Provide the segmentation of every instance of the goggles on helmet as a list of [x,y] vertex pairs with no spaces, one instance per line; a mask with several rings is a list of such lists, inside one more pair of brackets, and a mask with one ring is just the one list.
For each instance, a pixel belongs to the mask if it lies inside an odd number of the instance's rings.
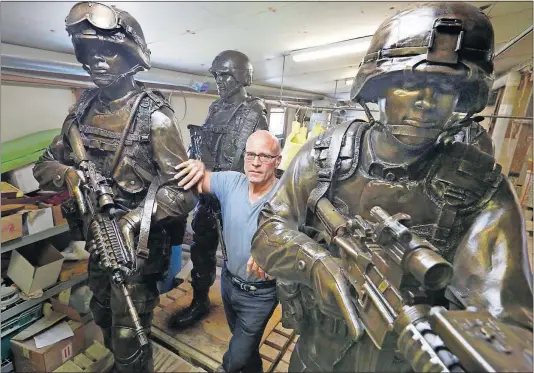
[[84,21],[88,21],[92,26],[105,30],[111,30],[120,27],[120,19],[116,11],[110,6],[104,4],[91,2],[82,2],[73,6],[73,7],[67,16],[65,20],[66,27],[68,28],[78,24]]

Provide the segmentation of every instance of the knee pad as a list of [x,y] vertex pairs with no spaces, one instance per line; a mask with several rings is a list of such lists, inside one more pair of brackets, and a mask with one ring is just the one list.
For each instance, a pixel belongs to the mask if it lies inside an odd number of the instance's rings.
[[[152,360],[153,349],[150,340],[148,345],[143,348],[139,345],[135,332],[132,328],[114,326],[112,329],[112,351],[114,356],[116,368],[118,372],[130,372],[134,373],[145,372],[153,372],[153,358]],[[145,328],[145,333],[148,335],[150,328]]]

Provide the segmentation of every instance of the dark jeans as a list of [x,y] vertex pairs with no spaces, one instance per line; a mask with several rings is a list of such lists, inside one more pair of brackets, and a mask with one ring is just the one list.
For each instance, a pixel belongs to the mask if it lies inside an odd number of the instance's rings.
[[223,367],[226,372],[240,372],[253,373],[262,372],[262,363],[259,352],[259,347],[264,330],[278,303],[275,286],[250,292],[242,290],[233,284],[228,270],[224,269],[222,274],[221,287],[222,298],[225,312],[232,335],[227,352],[223,355]]

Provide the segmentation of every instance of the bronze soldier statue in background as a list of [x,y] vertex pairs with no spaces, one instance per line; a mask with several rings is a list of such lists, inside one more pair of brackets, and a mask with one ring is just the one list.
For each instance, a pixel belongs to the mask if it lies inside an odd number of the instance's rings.
[[[378,205],[390,214],[405,213],[411,217],[409,224],[411,231],[434,245],[440,254],[453,265],[453,275],[449,286],[432,303],[452,309],[475,308],[488,311],[497,319],[532,331],[532,287],[527,255],[524,223],[516,197],[510,184],[493,157],[491,149],[478,143],[477,136],[485,136],[469,118],[485,107],[493,76],[494,30],[487,16],[477,7],[464,3],[441,2],[422,5],[403,11],[383,22],[375,34],[353,83],[351,99],[358,103],[378,102],[380,119],[376,121],[368,114],[370,123],[357,121],[331,129],[306,143],[293,160],[280,182],[278,191],[262,212],[258,230],[253,240],[252,254],[258,265],[277,280],[284,325],[296,329],[301,336],[291,358],[290,371],[298,372],[365,371],[403,371],[411,368],[403,358],[395,355],[394,349],[379,350],[366,332],[356,342],[346,320],[355,317],[350,293],[339,252],[318,244],[315,233],[325,229],[317,215],[318,201],[327,198],[342,215],[372,220],[371,210]],[[462,121],[451,120],[454,111],[466,114]],[[383,282],[377,291],[385,292],[389,286]]]
[[[253,68],[249,59],[244,53],[228,49],[216,56],[209,71],[213,74],[216,81],[218,92],[221,98],[211,104],[204,126],[188,125],[191,135],[190,158],[202,160],[209,171],[232,171],[244,172],[244,152],[247,138],[255,131],[268,129],[265,106],[262,100],[248,95],[245,88],[252,83]],[[209,312],[210,305],[208,293],[216,278],[216,252],[219,241],[218,229],[223,229],[219,217],[220,207],[216,198],[210,195],[201,195],[199,203],[195,209],[192,227],[194,234],[191,249],[193,298],[191,305],[172,316],[169,326],[179,329],[185,328],[197,322]],[[224,243],[221,241],[224,257]]]
[[[83,195],[87,188],[86,181],[79,170],[91,163],[93,175],[103,175],[96,179],[105,195],[114,195],[114,212],[121,238],[111,244],[124,242],[135,262],[134,270],[124,283],[139,317],[136,323],[129,314],[127,300],[114,281],[114,276],[105,270],[101,256],[103,252],[94,249],[99,243],[92,230],[82,236],[88,243],[91,254],[88,267],[90,287],[93,293],[90,305],[95,321],[102,329],[106,345],[114,354],[116,370],[120,372],[144,372],[153,370],[152,349],[150,343],[143,348],[136,338],[140,329],[149,335],[155,307],[160,300],[156,282],[162,279],[168,267],[172,240],[171,233],[184,226],[187,216],[196,204],[196,196],[177,187],[173,166],[187,160],[187,155],[169,103],[160,92],[147,89],[133,78],[137,72],[150,69],[150,55],[141,26],[130,14],[118,8],[98,3],[81,2],[73,6],[66,19],[66,29],[72,39],[77,59],[89,74],[97,87],[84,92],[65,120],[62,130],[36,164],[34,174],[43,189],[68,189],[76,202],[65,206],[65,212],[70,213],[69,224],[76,226],[75,216],[99,213],[87,210]],[[180,240],[179,235],[174,234],[174,240]]]

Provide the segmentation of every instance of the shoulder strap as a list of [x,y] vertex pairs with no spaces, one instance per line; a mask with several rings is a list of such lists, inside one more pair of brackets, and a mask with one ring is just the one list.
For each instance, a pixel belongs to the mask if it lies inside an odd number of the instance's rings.
[[160,183],[161,185],[159,176],[156,176],[151,183],[144,201],[143,210],[141,218],[141,223],[138,244],[136,254],[140,257],[146,259],[149,257],[148,241],[151,225],[151,219],[155,200],[156,194],[159,189]]
[[87,109],[89,105],[98,94],[100,89],[96,88],[94,89],[90,89],[86,90],[81,94],[75,109],[74,108],[74,113],[79,124],[80,122],[81,124],[81,120]]
[[113,159],[112,166],[110,169],[109,175],[113,175],[121,157],[121,155],[125,145],[125,141],[129,132],[135,117],[138,108],[141,101],[146,94],[146,92],[144,91],[139,94],[139,95],[132,106],[132,108],[126,125],[124,129],[118,146]]
[[337,160],[338,160],[345,135],[349,128],[355,122],[345,122],[334,129],[331,136],[327,159],[328,168],[321,170],[318,176],[319,183],[312,191],[307,201],[306,221],[306,225],[310,224],[318,202],[327,192],[331,185],[335,173]]

